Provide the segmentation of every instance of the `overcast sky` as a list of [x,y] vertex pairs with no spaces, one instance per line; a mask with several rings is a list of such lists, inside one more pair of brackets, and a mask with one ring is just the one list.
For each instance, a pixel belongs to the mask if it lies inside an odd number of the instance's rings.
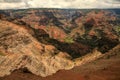
[[0,9],[15,9],[30,8],[78,8],[80,9],[85,8],[120,8],[120,0],[0,0]]

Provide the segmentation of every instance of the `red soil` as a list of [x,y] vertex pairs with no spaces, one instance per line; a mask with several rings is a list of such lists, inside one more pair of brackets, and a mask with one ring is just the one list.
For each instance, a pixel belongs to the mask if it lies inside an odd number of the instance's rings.
[[[83,76],[85,80],[120,80],[120,49],[117,50],[119,50],[118,53],[113,55],[107,56],[101,59],[99,59],[84,65],[76,67],[77,68],[72,69],[72,71],[78,73],[83,75],[81,76]],[[115,50],[114,53],[116,53]]]
[[77,73],[75,73],[71,71],[63,71],[65,70],[60,71],[53,75],[52,76],[44,77],[37,76],[30,73],[25,73],[20,70],[18,70],[14,72],[10,75],[2,78],[0,78],[0,80],[84,80],[82,76],[81,78],[81,75]]

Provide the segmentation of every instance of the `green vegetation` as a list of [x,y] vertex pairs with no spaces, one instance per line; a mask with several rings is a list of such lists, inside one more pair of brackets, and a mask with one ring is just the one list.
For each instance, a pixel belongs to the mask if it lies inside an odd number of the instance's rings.
[[74,43],[74,42],[73,38],[68,36],[68,38],[67,36],[64,40],[64,42],[69,43]]
[[115,30],[120,37],[120,26],[116,26],[115,29]]

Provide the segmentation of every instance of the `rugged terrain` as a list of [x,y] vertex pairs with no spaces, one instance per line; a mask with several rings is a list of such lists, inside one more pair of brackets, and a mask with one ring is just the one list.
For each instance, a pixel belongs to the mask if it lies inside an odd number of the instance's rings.
[[116,47],[112,49],[103,56],[94,61],[91,62],[87,64],[85,64],[81,66],[76,67],[73,69],[71,70],[77,73],[82,74],[82,75],[85,79],[86,80],[119,80],[120,78],[120,58],[119,60],[120,56],[120,45],[116,46]]
[[[73,62],[68,59],[65,57],[70,57],[66,55],[66,53],[58,51],[54,46],[50,45],[45,45],[41,43],[40,43],[30,35],[29,35],[25,29],[21,27],[6,21],[1,21],[0,24],[2,31],[1,29],[0,42],[0,55],[1,53],[0,60],[0,76],[3,76],[8,75],[13,71],[17,69],[23,68],[27,68],[29,70],[33,73],[37,75],[45,76],[50,75],[53,73],[54,73],[60,69],[68,69],[73,67]],[[61,56],[63,55],[64,57]],[[50,67],[51,65],[51,69]]]
[[29,80],[97,80],[95,79],[100,80],[119,80],[120,78],[120,58],[119,60],[120,56],[120,45],[117,46],[104,55],[103,55],[99,58],[98,59],[88,63],[81,66],[74,67],[74,68],[70,70],[65,70],[67,71],[63,70],[59,71],[55,74],[54,75],[45,77],[45,78],[38,76],[35,75],[25,69],[23,71],[22,69],[14,71],[11,75],[4,77],[0,78],[0,80],[22,80],[20,79]]
[[[8,78],[12,80],[16,80],[23,79],[30,80],[30,79],[26,78],[32,76],[31,80],[47,80],[48,78],[52,80],[61,80],[59,76],[63,76],[63,77],[62,80],[66,80],[67,79],[72,80],[76,80],[77,78],[81,80],[90,80],[98,79],[103,80],[110,79],[119,79],[119,77],[117,78],[117,74],[119,74],[119,66],[120,65],[116,66],[119,61],[120,61],[119,57],[120,31],[120,16],[119,9],[97,10],[89,10],[69,9],[24,9],[20,10],[1,10],[0,13],[0,77],[4,77],[0,79],[1,80],[7,80]],[[115,71],[116,72],[112,74],[112,73],[107,76],[112,75],[115,77],[107,78],[99,78],[99,77],[104,75],[100,75],[99,71],[104,74],[110,71],[111,70]],[[71,78],[65,77],[64,76],[71,76]],[[114,64],[110,64],[108,63],[113,63],[111,62],[115,62]],[[13,77],[17,77],[15,79],[11,78]],[[59,73],[55,74],[54,73],[58,72]],[[54,76],[49,76],[49,75],[53,75]],[[47,78],[42,78],[42,77],[46,77]],[[106,59],[109,58],[111,59]],[[118,69],[113,69],[116,68]],[[64,71],[67,70],[69,71]],[[93,70],[95,71],[90,71]],[[103,71],[105,70],[106,72]],[[95,76],[93,75],[96,74]]]

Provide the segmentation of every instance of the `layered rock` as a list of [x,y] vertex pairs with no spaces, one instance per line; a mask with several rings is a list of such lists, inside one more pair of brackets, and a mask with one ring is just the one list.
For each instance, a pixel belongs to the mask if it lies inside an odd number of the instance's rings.
[[[44,77],[50,75],[51,75],[57,71],[61,69],[70,69],[74,66],[73,62],[69,59],[66,57],[70,55],[65,55],[65,53],[58,51],[54,46],[50,45],[45,45],[39,42],[28,33],[26,29],[23,28],[23,26],[19,26],[6,21],[1,21],[0,24],[1,29],[0,34],[0,52],[5,55],[0,55],[0,76],[3,76],[8,75],[12,72],[17,69],[23,68],[27,68],[28,70],[34,74],[39,75]],[[64,54],[64,58],[63,56]]]
[[72,61],[69,60],[58,56],[57,55],[55,56],[44,56],[36,55],[32,54],[34,55],[17,54],[11,54],[13,55],[4,56],[0,56],[0,66],[1,64],[0,69],[1,69],[0,72],[0,77],[2,77],[6,75],[9,75],[15,70],[23,68],[27,68],[28,70],[34,74],[44,77],[49,75],[53,75],[51,74],[56,73],[56,71],[63,69],[69,69],[73,68],[74,65],[73,65]]

